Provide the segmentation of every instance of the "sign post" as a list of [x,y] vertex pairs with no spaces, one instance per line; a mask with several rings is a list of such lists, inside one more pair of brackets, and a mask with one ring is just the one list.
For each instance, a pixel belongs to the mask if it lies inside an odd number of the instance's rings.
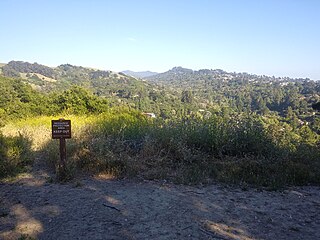
[[71,120],[66,120],[62,118],[58,120],[52,120],[52,139],[59,139],[60,141],[60,161],[58,165],[58,171],[59,177],[60,179],[64,179],[66,174],[66,160],[67,162],[66,155],[66,140],[67,138],[71,138]]

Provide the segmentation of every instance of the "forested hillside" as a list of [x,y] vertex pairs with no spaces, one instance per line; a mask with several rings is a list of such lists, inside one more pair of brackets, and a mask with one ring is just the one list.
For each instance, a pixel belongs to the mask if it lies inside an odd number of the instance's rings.
[[[66,89],[72,85],[79,85],[90,89],[98,95],[108,96],[112,95],[120,94],[124,92],[128,92],[133,89],[137,90],[143,88],[146,84],[134,78],[121,73],[118,73],[110,71],[105,71],[82,67],[80,66],[75,66],[68,64],[62,64],[55,68],[51,68],[37,63],[31,63],[19,61],[12,61],[1,68],[4,76],[17,78],[21,78],[25,82],[29,83],[34,88],[43,92],[48,92],[56,90]],[[121,88],[126,85],[126,90]]]
[[262,115],[274,115],[296,117],[303,121],[314,123],[314,112],[310,106],[320,100],[320,83],[307,79],[300,79],[280,78],[242,73],[229,73],[219,69],[213,70],[206,69],[197,71],[180,67],[176,67],[164,73],[154,75],[146,78],[147,81],[134,78],[121,73],[97,70],[66,64],[61,65],[55,68],[50,68],[36,63],[32,64],[19,61],[12,61],[2,67],[3,75],[19,78],[23,82],[27,83],[34,89],[44,93],[60,92],[75,85],[88,89],[92,94],[108,99],[110,103],[122,103],[139,110],[147,112],[153,112],[164,118],[180,117],[187,114],[210,114],[214,112],[228,111],[235,112],[255,112]]
[[262,76],[245,73],[229,73],[219,69],[213,70],[206,69],[197,71],[180,67],[176,67],[166,72],[146,78],[151,82],[176,89],[180,89],[188,96],[186,100],[190,102],[194,100],[206,107],[214,106],[218,108],[225,106],[240,112],[253,111],[262,114],[267,114],[271,111],[284,117],[288,111],[292,110],[302,118],[312,114],[311,104],[315,102],[319,101],[320,83],[307,79],[301,79],[279,78],[266,76]]
[[[319,138],[320,124],[319,117],[311,105],[319,101],[320,83],[306,79],[296,79],[261,76],[244,73],[228,73],[221,70],[203,70],[195,71],[178,67],[164,73],[155,75],[144,80],[134,78],[124,74],[92,69],[66,64],[51,68],[38,64],[13,61],[2,67],[2,75],[0,79],[0,107],[2,132],[1,139],[4,149],[14,148],[17,143],[22,150],[12,157],[7,150],[2,152],[2,160],[0,170],[2,177],[12,173],[17,166],[27,164],[24,155],[36,148],[48,162],[56,164],[58,160],[54,152],[57,144],[48,138],[50,116],[70,116],[78,129],[77,134],[72,140],[72,150],[69,157],[72,169],[82,168],[91,171],[107,171],[118,176],[139,176],[150,179],[163,178],[185,183],[208,182],[215,180],[226,182],[276,187],[288,184],[320,184],[320,161]],[[10,159],[15,159],[15,164],[10,165]],[[157,116],[152,119],[145,116]]]

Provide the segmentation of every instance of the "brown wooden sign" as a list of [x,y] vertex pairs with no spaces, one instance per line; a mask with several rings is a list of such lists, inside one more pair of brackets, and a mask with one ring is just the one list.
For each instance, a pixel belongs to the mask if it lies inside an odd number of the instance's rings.
[[57,120],[52,120],[52,139],[59,139],[64,138],[62,139],[71,138],[71,120],[68,120],[61,119]]

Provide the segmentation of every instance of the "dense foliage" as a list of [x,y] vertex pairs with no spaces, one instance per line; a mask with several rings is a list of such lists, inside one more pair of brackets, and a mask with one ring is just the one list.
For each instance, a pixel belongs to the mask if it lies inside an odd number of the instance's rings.
[[9,120],[20,118],[43,115],[67,114],[78,114],[99,113],[105,111],[109,106],[109,102],[105,99],[94,95],[89,91],[83,88],[76,86],[75,85],[68,89],[60,92],[53,92],[49,94],[44,94],[32,89],[31,86],[24,83],[18,79],[11,79],[0,76],[1,85],[0,86],[0,119],[2,124]]

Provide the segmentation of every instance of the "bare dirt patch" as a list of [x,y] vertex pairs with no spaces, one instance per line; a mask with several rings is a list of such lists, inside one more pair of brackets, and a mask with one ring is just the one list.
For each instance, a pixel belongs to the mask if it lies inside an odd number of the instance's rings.
[[27,174],[14,181],[0,183],[0,239],[16,239],[23,235],[32,237],[36,239],[204,239],[310,239],[320,239],[320,187],[306,187],[292,188],[279,192],[273,192],[250,189],[244,191],[239,188],[216,185],[201,187],[180,186],[161,182],[118,180],[101,177],[97,178],[87,177],[80,181],[66,184],[50,183],[48,176],[45,172],[39,170],[31,174]]

